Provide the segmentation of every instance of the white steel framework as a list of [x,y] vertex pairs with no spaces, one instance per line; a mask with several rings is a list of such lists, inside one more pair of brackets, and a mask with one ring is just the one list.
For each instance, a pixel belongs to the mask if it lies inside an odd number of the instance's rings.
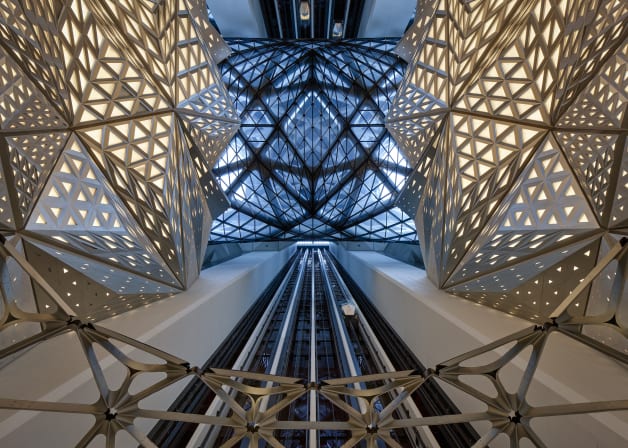
[[[628,4],[622,0],[570,1],[544,0],[524,1],[479,1],[431,0],[418,2],[416,19],[395,50],[410,64],[387,118],[387,127],[417,168],[400,206],[414,216],[429,277],[440,289],[542,324],[564,296],[574,290],[586,275],[628,231],[628,196],[627,93]],[[609,297],[613,274],[611,269],[586,288],[582,289],[570,312],[575,315],[613,314]],[[625,332],[628,323],[625,307],[619,309],[612,324],[586,330],[587,334],[625,354],[628,350]]]
[[[25,255],[74,306],[94,319],[119,312],[141,303],[186,289],[198,276],[213,218],[228,206],[211,173],[212,165],[239,125],[237,116],[224,88],[216,63],[229,54],[229,49],[209,23],[203,0],[126,1],[64,0],[57,1],[13,0],[0,4],[0,231]],[[50,300],[36,288],[32,290],[23,279],[15,278],[28,308],[45,309]]]
[[[4,360],[23,349],[51,338],[70,333],[84,354],[99,398],[93,403],[34,401],[0,396],[0,409],[92,415],[92,423],[83,428],[84,434],[76,443],[77,447],[93,446],[94,441],[109,448],[124,440],[120,446],[131,446],[135,441],[145,447],[157,447],[136,425],[136,419],[169,420],[234,428],[233,436],[221,446],[234,446],[244,439],[254,448],[263,440],[273,447],[282,447],[273,434],[280,430],[350,431],[352,438],[343,445],[350,448],[364,441],[373,448],[381,441],[391,447],[402,448],[389,434],[392,429],[469,422],[487,421],[490,427],[473,446],[482,447],[504,434],[512,447],[519,447],[523,439],[537,447],[546,446],[532,424],[534,419],[580,414],[628,410],[628,398],[620,394],[615,400],[547,405],[531,405],[526,399],[543,355],[543,349],[554,334],[561,333],[599,349],[599,345],[573,331],[574,327],[594,327],[608,324],[612,319],[607,315],[588,317],[571,316],[568,309],[577,300],[581,289],[587,288],[612,263],[617,264],[609,305],[616,310],[625,296],[628,271],[628,243],[624,240],[610,248],[609,252],[584,279],[579,288],[563,299],[543,325],[535,325],[419,372],[403,371],[319,381],[213,368],[201,369],[180,358],[75,316],[74,311],[18,251],[9,244],[0,245],[0,256],[5,264],[14,263],[13,272],[21,272],[48,293],[56,308],[54,313],[28,313],[2,289],[0,330],[32,323],[40,325],[43,331],[26,339],[6,345],[0,351],[0,360]],[[483,404],[484,410],[432,417],[398,418],[393,414],[428,378],[443,382]],[[192,414],[149,408],[147,399],[190,377],[198,378],[228,405],[232,412],[225,416]],[[279,412],[305,394],[315,394],[325,398],[348,415],[347,421],[280,420]],[[514,392],[505,384],[501,375],[514,361],[523,359],[526,366]],[[378,397],[394,391],[397,397],[383,408]],[[605,351],[621,363],[628,364],[628,357],[610,350]],[[123,371],[122,381],[116,386],[112,386],[116,373],[111,370]],[[357,389],[355,383],[369,384]],[[273,405],[267,408],[266,404],[271,397]]]
[[[555,416],[628,410],[628,399],[619,391],[615,400],[535,406],[526,401],[546,344],[556,334],[566,335],[607,354],[623,365],[628,364],[626,327],[628,248],[626,117],[626,58],[628,5],[621,1],[509,1],[437,0],[420,2],[416,21],[397,49],[411,64],[386,123],[418,170],[404,206],[414,210],[429,274],[440,287],[473,300],[537,321],[536,325],[418,373],[407,371],[315,382],[299,379],[213,369],[202,371],[183,360],[96,324],[77,296],[103,297],[104,309],[115,314],[109,295],[137,294],[137,300],[186,288],[196,276],[211,223],[210,204],[221,202],[209,170],[238,125],[214,65],[227,51],[201,14],[202,3],[182,0],[56,1],[14,0],[0,3],[0,164],[0,205],[2,277],[0,308],[0,361],[5,362],[20,351],[49,338],[71,335],[85,355],[98,396],[93,403],[30,401],[13,396],[0,398],[0,408],[89,415],[93,417],[76,446],[89,446],[94,440],[113,448],[122,432],[144,446],[155,446],[136,426],[137,419],[166,419],[235,427],[230,446],[246,438],[256,447],[261,439],[276,447],[275,429],[350,430],[350,447],[362,441],[374,448],[380,440],[394,447],[388,429],[486,420],[490,425],[475,446],[484,446],[504,434],[512,447],[525,443],[546,446],[531,422]],[[393,410],[428,378],[436,379],[483,403],[483,411],[414,419],[394,419]],[[233,407],[229,417],[194,415],[145,407],[144,400],[193,375]],[[306,393],[324,396],[349,415],[347,422],[278,421],[278,411]],[[525,371],[513,393],[503,384],[500,374],[517,358],[525,357]],[[104,351],[124,373],[122,383],[112,387],[98,353]],[[399,398],[380,410],[376,398],[395,388]],[[225,390],[225,386],[248,398],[248,406],[240,406]],[[276,405],[264,410],[258,404],[279,395]],[[378,383],[363,390],[350,386],[357,381]],[[477,387],[467,377],[484,378],[485,386]],[[484,356],[501,348],[500,355],[487,362]]]

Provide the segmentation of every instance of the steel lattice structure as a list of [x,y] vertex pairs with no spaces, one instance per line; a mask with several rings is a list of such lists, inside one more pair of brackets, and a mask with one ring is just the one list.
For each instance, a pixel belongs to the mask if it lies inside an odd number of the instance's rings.
[[417,240],[412,218],[393,205],[411,169],[384,125],[385,114],[402,78],[404,64],[392,51],[395,41],[390,39],[370,40],[316,41],[302,40],[292,41],[235,39],[229,41],[234,53],[222,66],[223,78],[232,96],[242,122],[240,129],[217,162],[213,172],[229,198],[232,208],[215,220],[211,235],[213,241],[328,239],[398,241]]
[[[541,322],[564,295],[568,294],[615,242],[628,233],[628,207],[627,91],[628,5],[623,1],[476,1],[436,0],[417,2],[417,18],[400,43],[396,51],[409,61],[409,68],[387,118],[387,126],[409,159],[419,166],[412,178],[417,180],[415,187],[404,194],[403,208],[414,214],[428,274],[435,284],[452,293],[516,315]],[[574,312],[593,314],[610,312],[611,271],[582,292],[574,304]],[[613,331],[603,329],[589,334],[626,354],[626,340]],[[626,315],[619,313],[611,326],[626,328]]]
[[[204,0],[188,0],[103,2],[94,0],[20,1],[2,1],[0,12],[0,231],[42,272],[47,271],[56,288],[95,318],[135,306],[139,303],[186,289],[197,277],[204,254],[213,216],[226,209],[226,200],[211,175],[212,165],[239,125],[237,117],[222,83],[216,64],[230,53],[228,47],[208,22]],[[23,291],[22,299],[28,308],[41,309],[51,305],[47,296],[17,277],[13,282]]]
[[[49,294],[56,308],[54,313],[30,313],[21,309],[8,293],[5,282],[2,289],[0,331],[4,332],[15,325],[34,323],[42,325],[43,332],[0,349],[0,360],[43,340],[69,333],[77,340],[91,371],[98,398],[94,403],[32,401],[11,397],[0,397],[0,409],[38,411],[93,416],[92,422],[83,428],[84,434],[76,443],[76,447],[86,447],[96,440],[108,447],[115,447],[121,432],[130,435],[122,444],[129,447],[135,441],[145,447],[157,447],[137,426],[137,419],[169,420],[230,427],[233,431],[231,438],[222,446],[234,446],[244,439],[254,448],[263,440],[273,447],[283,447],[274,436],[276,431],[308,430],[313,431],[347,431],[351,435],[343,447],[354,447],[362,441],[375,448],[379,440],[394,448],[402,448],[389,434],[392,429],[457,423],[486,421],[490,426],[473,447],[484,447],[502,434],[509,438],[511,447],[518,447],[524,439],[539,447],[547,446],[531,424],[532,420],[570,415],[628,410],[628,397],[619,396],[616,400],[579,403],[532,405],[526,399],[542,357],[544,348],[558,332],[600,349],[589,339],[582,339],[572,328],[608,325],[609,314],[589,317],[574,316],[568,311],[581,292],[613,264],[617,266],[610,301],[613,310],[619,309],[625,301],[628,272],[628,240],[621,243],[616,243],[573,292],[562,300],[546,321],[441,363],[423,372],[401,371],[365,376],[324,380],[319,384],[308,383],[306,379],[284,377],[239,371],[209,368],[204,371],[175,356],[74,316],[74,311],[11,244],[0,245],[0,255],[5,269],[10,263],[13,276],[20,271]],[[444,382],[484,405],[485,410],[440,416],[413,418],[395,417],[395,413],[404,401],[428,379]],[[174,384],[192,377],[199,378],[233,411],[226,416],[190,414],[146,407],[146,400]],[[280,411],[304,395],[313,393],[328,400],[348,415],[347,421],[282,420],[278,418]],[[502,374],[514,362],[522,359],[525,366],[514,393],[504,384]],[[118,387],[111,386],[115,370],[125,372]],[[387,393],[395,397],[385,406],[381,405],[379,398]],[[617,360],[628,365],[628,356],[615,354]],[[485,379],[489,385],[471,381],[470,377]]]
[[[209,171],[239,124],[214,65],[228,51],[200,13],[202,5],[185,0],[55,1],[16,0],[0,3],[0,213],[1,237],[0,363],[48,339],[71,336],[85,356],[98,397],[93,403],[30,401],[13,396],[0,398],[0,409],[80,414],[92,417],[76,446],[89,446],[94,440],[113,448],[122,432],[145,447],[155,446],[137,426],[139,419],[162,419],[234,427],[228,447],[246,438],[253,447],[263,440],[276,447],[275,430],[345,430],[352,433],[346,447],[365,441],[372,448],[380,440],[394,448],[389,429],[480,421],[490,425],[475,446],[484,446],[504,434],[516,448],[526,440],[539,447],[546,446],[530,422],[565,415],[628,410],[628,398],[586,403],[532,405],[526,400],[545,348],[557,334],[566,335],[627,365],[625,312],[628,301],[627,209],[626,80],[627,5],[620,1],[555,1],[505,2],[444,0],[420,2],[418,18],[397,49],[411,62],[386,124],[417,168],[403,198],[405,208],[414,211],[430,277],[443,288],[476,301],[536,320],[538,324],[418,373],[390,372],[376,376],[343,378],[310,385],[303,380],[216,369],[201,371],[184,360],[95,324],[86,306],[74,305],[74,297],[87,296],[110,313],[127,305],[108,296],[137,295],[138,300],[181,290],[195,278],[209,232],[212,213],[220,209],[220,195]],[[392,416],[401,402],[428,379],[440,381],[485,405],[479,412],[409,419]],[[195,415],[148,408],[141,403],[174,384],[197,376],[233,409],[229,417]],[[283,421],[276,418],[281,409],[308,392],[326,398],[349,416],[343,422]],[[517,359],[525,359],[523,374],[513,393],[503,383],[501,374]],[[108,378],[112,365],[124,372],[122,383],[113,388]],[[390,392],[398,397],[381,410],[376,397]],[[464,377],[484,378],[490,386],[478,388]],[[249,400],[244,408],[226,389]],[[375,387],[354,388],[356,382],[378,383]],[[350,396],[363,407],[348,406]],[[262,405],[277,396],[274,407]]]

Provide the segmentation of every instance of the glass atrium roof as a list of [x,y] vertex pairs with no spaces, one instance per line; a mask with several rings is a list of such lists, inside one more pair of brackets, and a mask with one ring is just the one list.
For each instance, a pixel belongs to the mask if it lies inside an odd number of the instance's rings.
[[223,77],[242,121],[241,127],[215,165],[213,172],[232,206],[214,221],[211,236],[212,242],[269,240],[324,239],[394,241],[416,241],[414,221],[394,204],[412,169],[385,127],[385,116],[403,76],[404,62],[391,52],[396,43],[394,39],[326,41],[297,40],[293,41],[233,39],[228,42],[235,53],[221,65]]

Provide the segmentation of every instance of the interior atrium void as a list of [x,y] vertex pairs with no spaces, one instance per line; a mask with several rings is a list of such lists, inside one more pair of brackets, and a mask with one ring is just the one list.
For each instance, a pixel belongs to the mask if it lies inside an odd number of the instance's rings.
[[228,0],[5,0],[0,3],[0,447],[17,447],[347,447],[618,447],[628,445],[628,7],[626,0]]

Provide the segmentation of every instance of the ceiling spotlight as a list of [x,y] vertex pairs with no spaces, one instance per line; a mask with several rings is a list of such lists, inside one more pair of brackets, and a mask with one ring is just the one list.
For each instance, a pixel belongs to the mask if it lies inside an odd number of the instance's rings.
[[332,37],[337,38],[338,38],[342,37],[343,33],[343,22],[341,21],[335,21],[334,24],[332,33]]
[[299,8],[300,15],[300,19],[303,21],[308,21],[310,18],[310,8],[309,1],[305,0],[300,1],[300,10]]

